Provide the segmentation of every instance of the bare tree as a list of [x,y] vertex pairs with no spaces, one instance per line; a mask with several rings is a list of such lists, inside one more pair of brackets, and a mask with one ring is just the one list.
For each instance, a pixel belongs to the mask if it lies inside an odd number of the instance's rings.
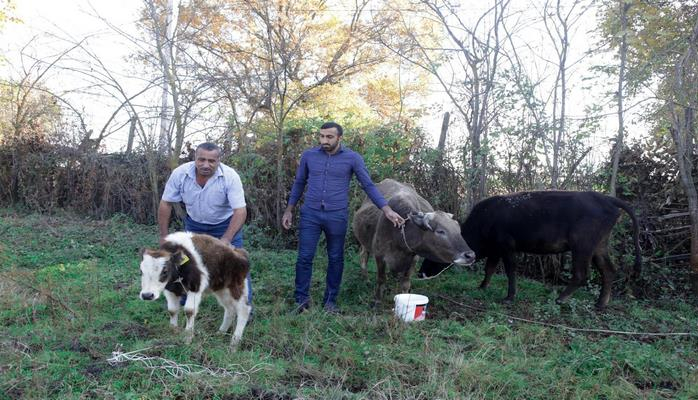
[[[376,27],[363,20],[368,0],[355,3],[346,23],[337,21],[322,11],[328,7],[324,1],[304,1],[298,0],[278,3],[259,0],[243,4],[222,2],[218,7],[207,7],[206,2],[197,5],[197,15],[202,23],[191,28],[201,33],[196,41],[198,48],[209,53],[217,62],[206,70],[210,79],[229,102],[234,113],[234,121],[240,134],[238,141],[242,144],[244,132],[254,118],[263,117],[273,125],[276,141],[276,215],[279,226],[284,204],[286,189],[284,162],[285,156],[284,133],[286,121],[298,107],[320,96],[322,88],[339,82],[382,61],[381,52],[371,45]],[[210,32],[214,27],[217,34]]]
[[609,194],[616,197],[616,190],[618,169],[620,156],[624,145],[624,134],[625,130],[624,119],[624,109],[623,104],[624,96],[623,91],[625,83],[626,64],[628,47],[627,40],[628,18],[628,11],[632,4],[624,0],[618,0],[619,6],[620,30],[619,59],[618,83],[616,97],[617,95],[617,104],[618,130],[613,151],[612,168],[609,189]]
[[553,136],[551,142],[552,150],[551,185],[554,189],[560,187],[561,165],[561,159],[564,143],[567,139],[566,130],[566,111],[568,91],[568,69],[570,65],[568,58],[570,49],[570,33],[574,26],[588,9],[587,5],[583,4],[582,0],[562,3],[561,0],[555,0],[553,5],[551,0],[546,0],[543,10],[543,20],[546,31],[554,47],[557,58],[555,62],[557,69],[553,94],[553,105],[552,116]]
[[698,16],[695,20],[688,42],[687,49],[677,61],[674,67],[670,97],[667,106],[671,124],[670,132],[676,148],[676,159],[679,167],[681,184],[687,196],[691,230],[690,262],[691,272],[691,281],[694,293],[698,295],[698,193],[693,175],[696,139],[696,130],[695,121],[698,104],[698,95],[696,89],[698,85]]
[[462,148],[464,165],[468,166],[469,176],[469,202],[471,206],[487,194],[487,171],[488,153],[486,144],[489,124],[495,114],[492,102],[492,94],[500,60],[502,39],[500,35],[509,0],[495,0],[489,8],[472,23],[468,23],[459,13],[458,6],[447,1],[437,0],[424,0],[420,2],[426,12],[426,17],[444,31],[448,42],[452,46],[440,46],[437,39],[423,35],[420,31],[420,25],[411,24],[409,17],[398,11],[396,19],[402,26],[396,30],[406,32],[400,36],[393,30],[389,31],[389,37],[384,36],[382,43],[398,55],[433,75],[437,80],[460,116],[465,121],[468,132],[468,141]]

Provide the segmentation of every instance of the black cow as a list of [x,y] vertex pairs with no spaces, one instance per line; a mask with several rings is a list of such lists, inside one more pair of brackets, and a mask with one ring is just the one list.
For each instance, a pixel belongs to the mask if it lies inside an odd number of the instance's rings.
[[[608,253],[608,241],[610,233],[620,214],[620,209],[625,210],[633,221],[633,237],[635,248],[635,259],[634,270],[636,279],[641,271],[641,256],[638,237],[638,224],[632,208],[626,202],[595,192],[551,191],[537,191],[490,197],[477,203],[466,220],[461,226],[461,234],[479,259],[487,258],[484,279],[479,288],[487,287],[500,259],[502,258],[508,278],[508,294],[505,301],[513,301],[516,291],[515,267],[513,253],[520,252],[539,254],[553,254],[571,251],[573,262],[573,278],[557,299],[558,304],[564,301],[580,286],[586,282],[589,262],[593,261],[602,275],[602,289],[596,307],[602,310],[608,304],[615,270]],[[448,266],[425,259],[418,274],[421,279],[435,276]]]

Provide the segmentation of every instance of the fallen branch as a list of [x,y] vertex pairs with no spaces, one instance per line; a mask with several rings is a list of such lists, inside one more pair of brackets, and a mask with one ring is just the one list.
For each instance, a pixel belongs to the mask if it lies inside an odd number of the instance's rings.
[[484,308],[468,305],[461,303],[442,295],[437,295],[435,296],[460,306],[482,312],[494,313],[505,317],[509,319],[539,325],[572,331],[580,332],[634,336],[644,336],[667,337],[671,336],[690,337],[698,337],[698,333],[684,332],[675,333],[673,332],[666,333],[658,332],[639,332],[621,331],[601,329],[579,328],[571,327],[559,324],[554,324],[517,317],[503,313],[484,309]]
[[152,357],[141,353],[149,348],[129,352],[113,351],[111,357],[106,360],[112,366],[120,363],[131,362],[138,362],[144,364],[147,369],[154,370],[163,370],[175,378],[181,378],[186,375],[200,375],[204,374],[220,378],[227,378],[244,377],[248,383],[250,380],[250,374],[260,371],[267,364],[260,363],[247,370],[242,369],[239,364],[232,365],[241,371],[228,370],[223,368],[208,368],[203,366],[192,364],[179,364],[174,361],[159,357]]

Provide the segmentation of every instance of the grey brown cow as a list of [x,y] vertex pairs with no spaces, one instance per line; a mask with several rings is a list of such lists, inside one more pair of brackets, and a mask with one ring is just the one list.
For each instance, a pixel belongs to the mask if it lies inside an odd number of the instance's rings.
[[433,207],[410,186],[391,179],[385,179],[376,185],[388,202],[391,208],[407,219],[402,228],[396,228],[370,200],[366,199],[353,217],[353,233],[361,245],[361,269],[366,274],[366,265],[371,254],[375,257],[377,268],[377,286],[374,299],[378,304],[383,297],[386,283],[386,267],[394,274],[399,275],[402,292],[410,292],[410,279],[416,260],[417,255],[437,262],[467,265],[473,263],[475,255],[461,235],[458,223],[451,214],[441,211],[434,211]]

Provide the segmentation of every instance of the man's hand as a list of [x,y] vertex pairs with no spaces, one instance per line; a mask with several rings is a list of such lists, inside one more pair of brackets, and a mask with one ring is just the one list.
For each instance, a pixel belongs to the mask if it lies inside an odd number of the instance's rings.
[[282,225],[286,230],[290,229],[290,228],[292,224],[293,215],[292,211],[288,210],[284,212],[282,219]]
[[395,227],[399,227],[403,225],[406,221],[388,205],[387,205],[382,208],[382,210],[385,216]]

